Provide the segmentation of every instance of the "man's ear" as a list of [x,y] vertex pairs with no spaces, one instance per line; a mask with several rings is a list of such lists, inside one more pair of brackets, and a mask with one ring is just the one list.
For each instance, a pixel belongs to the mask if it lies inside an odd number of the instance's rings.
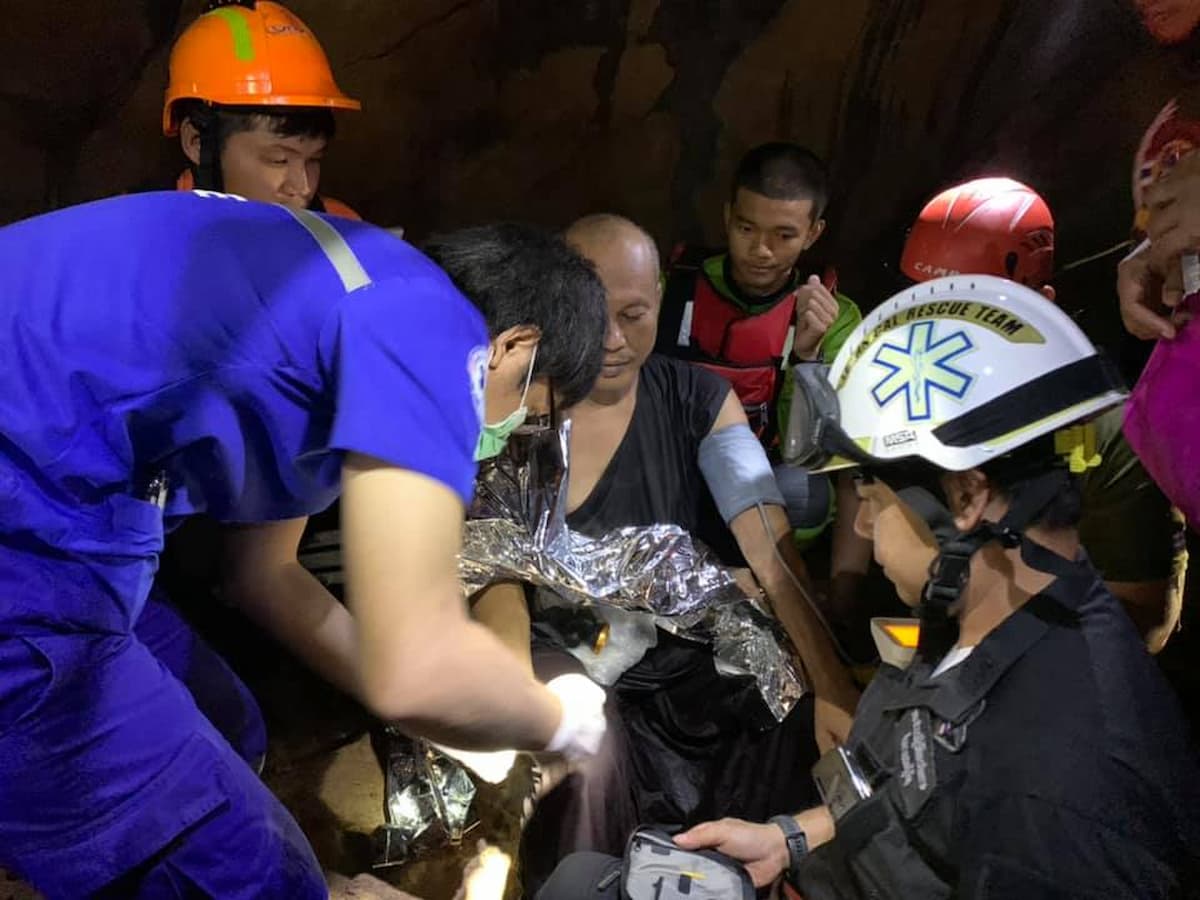
[[1040,289],[1040,293],[1047,299],[1052,302],[1056,302],[1056,291],[1054,287],[1048,284],[1042,286]]
[[984,513],[992,497],[992,488],[987,476],[977,469],[973,469],[963,472],[952,472],[943,476],[942,483],[956,528],[963,533],[972,531],[983,521]]
[[810,248],[822,235],[826,227],[826,220],[820,218],[810,227],[805,244],[805,249]]
[[726,201],[723,207],[723,221],[726,232],[729,229],[732,216],[732,207],[730,202]]
[[200,131],[193,124],[190,119],[185,119],[181,122],[179,131],[181,148],[185,156],[193,165],[198,166],[200,162],[200,148],[201,142]]
[[489,369],[496,369],[507,355],[520,348],[535,344],[541,339],[541,332],[538,327],[526,324],[514,326],[495,336],[491,342],[489,361]]

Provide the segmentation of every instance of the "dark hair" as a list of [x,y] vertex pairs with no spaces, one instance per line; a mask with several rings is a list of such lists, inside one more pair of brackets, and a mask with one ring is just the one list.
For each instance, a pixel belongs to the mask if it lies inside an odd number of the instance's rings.
[[814,222],[821,218],[828,202],[829,189],[827,168],[824,162],[808,149],[795,144],[784,142],[773,142],[760,145],[749,151],[742,159],[735,170],[731,191],[731,200],[736,199],[737,191],[744,189],[773,199],[789,201],[811,199],[813,209],[812,218]]
[[331,109],[322,107],[290,107],[215,105],[196,99],[179,101],[175,115],[178,122],[189,120],[202,134],[215,136],[217,153],[223,150],[225,142],[231,135],[256,129],[261,126],[281,137],[308,137],[332,139],[336,132],[336,121]]
[[[1026,445],[978,467],[997,494],[1010,504],[1034,478],[1054,470],[1065,470],[1066,465],[1054,449],[1054,438],[1052,434],[1041,437]],[[909,488],[923,488],[948,510],[951,504],[942,484],[942,478],[948,471],[922,459],[911,458],[866,469],[898,493]],[[1049,529],[1077,528],[1082,515],[1083,501],[1079,478],[1070,476],[1063,479],[1063,487],[1043,510],[1029,525],[1040,525]]]
[[[1055,469],[1065,470],[1065,462],[1054,451],[1054,438],[1052,434],[1041,437],[994,461],[979,467],[998,493],[1011,504],[1033,478]],[[1063,478],[1063,486],[1046,507],[1030,524],[1039,525],[1052,530],[1078,527],[1083,511],[1083,498],[1078,476]]]
[[[1030,526],[1039,525],[1051,530],[1070,529],[1077,528],[1082,517],[1083,507],[1082,492],[1078,477],[1072,476],[1064,480],[1063,487],[1042,511],[1030,522]],[[1024,483],[1008,484],[998,483],[989,477],[997,492],[1011,504],[1022,489]]]
[[570,407],[588,395],[599,374],[603,357],[603,342],[607,324],[606,292],[591,263],[569,246],[561,236],[539,227],[516,223],[501,223],[464,229],[431,238],[423,248],[484,315],[490,334],[496,335],[512,327],[527,325],[537,327],[542,332],[533,374],[550,378],[563,404]]

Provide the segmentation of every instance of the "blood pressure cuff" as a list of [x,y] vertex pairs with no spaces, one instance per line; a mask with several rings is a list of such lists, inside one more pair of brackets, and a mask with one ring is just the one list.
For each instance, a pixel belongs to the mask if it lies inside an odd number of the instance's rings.
[[786,507],[786,503],[776,481],[766,453],[758,439],[746,424],[737,424],[707,435],[699,445],[699,466],[722,517],[727,525],[740,514],[761,504],[766,504]]

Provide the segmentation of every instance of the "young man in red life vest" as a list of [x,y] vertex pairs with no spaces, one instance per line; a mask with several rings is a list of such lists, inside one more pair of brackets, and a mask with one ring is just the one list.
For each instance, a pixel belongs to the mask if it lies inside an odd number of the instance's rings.
[[[1178,624],[1182,598],[1181,577],[1186,559],[1177,552],[1183,540],[1178,518],[1124,439],[1122,430],[1123,404],[1094,419],[1096,464],[1079,477],[1084,509],[1078,526],[1082,543],[1110,591],[1121,601],[1153,653],[1160,651]],[[1054,303],[1054,220],[1045,200],[1030,187],[1008,178],[980,178],[960,184],[938,194],[923,209],[908,235],[899,268],[909,280],[919,283],[948,275],[998,275],[1031,287]],[[859,601],[854,586],[866,572],[872,553],[870,543],[854,535],[854,517],[858,504],[852,488],[841,492],[834,542],[834,594],[839,620],[859,618],[850,611]],[[910,581],[918,594],[927,579],[926,561],[915,558],[895,563],[910,570]],[[1001,329],[1015,321],[998,309],[991,323]],[[921,512],[929,505],[907,495],[904,501]]]
[[[785,428],[792,389],[790,367],[806,361],[830,361],[862,316],[852,300],[836,292],[835,277],[822,278],[806,270],[801,257],[822,235],[829,187],[826,166],[813,153],[795,144],[776,142],[755,147],[739,162],[724,213],[728,246],[726,252],[692,260],[696,254],[678,250],[667,274],[655,352],[704,364],[729,380],[744,405],[750,424],[769,447]],[[832,508],[832,492],[827,478],[810,476],[801,470],[778,467],[775,474],[788,505],[789,522],[801,538],[814,536],[827,524]]]
[[317,194],[324,153],[335,132],[334,109],[360,109],[361,104],[340,91],[321,45],[306,25],[286,8],[268,0],[210,0],[204,13],[184,31],[172,49],[163,115],[163,131],[168,136],[178,135],[189,166],[175,182],[179,190],[203,189],[235,194],[253,200],[359,219],[357,213],[342,202]]

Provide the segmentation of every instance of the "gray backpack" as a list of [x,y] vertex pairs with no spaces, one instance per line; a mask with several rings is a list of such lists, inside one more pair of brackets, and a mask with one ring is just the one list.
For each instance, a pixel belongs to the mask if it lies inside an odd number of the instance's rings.
[[737,900],[755,900],[755,891],[749,875],[739,862],[723,854],[709,850],[690,851],[679,848],[664,830],[643,827],[635,831],[627,846],[620,874],[621,897],[625,900]]
[[566,857],[536,894],[536,900],[711,900],[754,900],[755,893],[751,879],[739,862],[715,851],[685,851],[675,845],[668,831],[642,826],[630,838],[623,858],[587,851],[576,852]]

